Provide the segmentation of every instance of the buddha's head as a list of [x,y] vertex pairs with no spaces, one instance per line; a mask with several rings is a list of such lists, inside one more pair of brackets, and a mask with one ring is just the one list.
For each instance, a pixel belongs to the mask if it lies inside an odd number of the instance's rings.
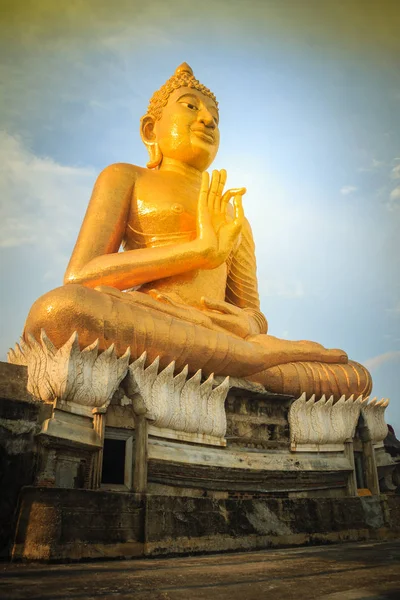
[[194,77],[192,69],[184,63],[177,68],[174,74],[151,98],[146,115],[141,120],[141,137],[147,148],[150,156],[147,166],[152,169],[160,166],[164,157],[176,160],[202,171],[206,170],[214,160],[219,146],[218,105],[214,94]]

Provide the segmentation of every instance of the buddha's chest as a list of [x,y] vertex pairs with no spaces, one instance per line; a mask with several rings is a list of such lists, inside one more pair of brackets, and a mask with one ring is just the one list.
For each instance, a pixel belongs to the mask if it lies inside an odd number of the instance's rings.
[[166,182],[161,179],[139,181],[136,185],[132,196],[130,210],[125,238],[125,244],[127,248],[154,247],[188,241],[196,237],[197,190],[174,182]]

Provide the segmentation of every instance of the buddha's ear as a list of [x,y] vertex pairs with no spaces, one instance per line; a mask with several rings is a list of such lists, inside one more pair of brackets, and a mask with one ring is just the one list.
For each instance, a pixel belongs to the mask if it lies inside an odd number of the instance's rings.
[[141,136],[142,140],[146,146],[149,154],[150,159],[146,166],[151,169],[157,167],[161,164],[162,158],[162,154],[156,139],[154,128],[155,124],[155,120],[153,116],[147,114],[141,118],[140,131]]
[[147,114],[141,118],[140,125],[140,131],[141,137],[143,141],[146,145],[149,144],[154,143],[156,137],[154,129],[155,125],[155,120],[153,116]]

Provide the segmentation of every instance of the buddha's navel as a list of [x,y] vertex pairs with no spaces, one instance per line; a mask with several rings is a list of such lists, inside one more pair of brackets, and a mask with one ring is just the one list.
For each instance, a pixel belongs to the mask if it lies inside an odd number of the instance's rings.
[[184,211],[184,207],[183,205],[178,203],[174,203],[171,207],[171,211],[176,214],[182,214]]

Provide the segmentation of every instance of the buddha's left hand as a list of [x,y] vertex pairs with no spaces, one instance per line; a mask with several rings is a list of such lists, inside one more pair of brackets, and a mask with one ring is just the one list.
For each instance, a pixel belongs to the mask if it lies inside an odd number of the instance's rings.
[[242,338],[246,338],[250,336],[260,334],[260,329],[258,323],[251,313],[232,304],[223,301],[219,301],[203,297],[201,300],[202,309],[212,322],[222,328]]
[[[190,310],[209,319],[216,329],[225,330],[243,339],[255,335],[266,332],[266,327],[264,330],[260,329],[260,323],[253,316],[252,311],[248,312],[227,302],[214,300],[208,298],[202,297],[200,311],[196,308],[183,305],[181,300],[175,293],[161,293],[154,288],[147,293],[157,301],[183,309],[186,313]],[[266,322],[264,316],[262,319]]]

